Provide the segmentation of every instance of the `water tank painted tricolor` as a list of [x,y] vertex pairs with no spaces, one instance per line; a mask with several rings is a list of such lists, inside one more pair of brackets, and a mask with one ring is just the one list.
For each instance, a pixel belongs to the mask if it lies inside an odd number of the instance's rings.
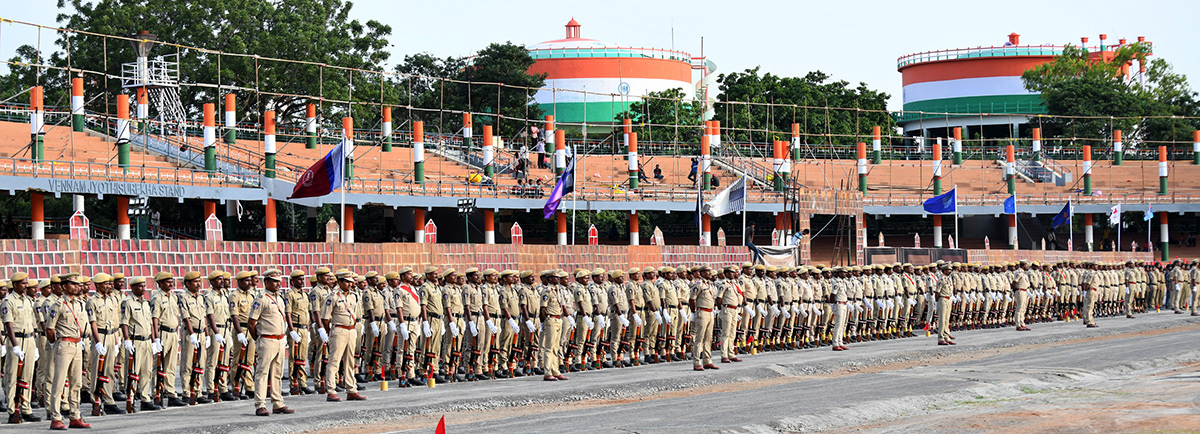
[[672,50],[624,46],[581,37],[581,25],[573,18],[566,26],[566,37],[528,46],[529,53],[537,62],[527,71],[532,74],[547,74],[546,85],[535,94],[534,99],[545,114],[555,116],[556,121],[562,124],[582,123],[586,112],[586,122],[604,124],[612,122],[616,114],[622,112],[649,92],[659,92],[680,87],[690,100],[695,87],[692,80],[693,59],[690,54]]

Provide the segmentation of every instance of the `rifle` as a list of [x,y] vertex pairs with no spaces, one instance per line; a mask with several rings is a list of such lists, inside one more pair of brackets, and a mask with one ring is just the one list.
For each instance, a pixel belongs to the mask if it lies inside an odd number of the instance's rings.
[[[588,365],[587,360],[591,349],[594,345],[591,340],[592,330],[593,329],[589,328],[585,332],[585,339],[583,349],[580,356],[580,360],[578,361],[582,368],[582,370],[588,370]],[[586,326],[586,320],[585,323]]]
[[135,382],[139,381],[139,377],[135,373],[134,365],[135,357],[132,352],[128,357],[128,368],[125,387],[127,400],[126,401],[126,409],[127,413],[131,414],[135,412],[134,407],[134,397],[136,388],[134,386]]
[[299,373],[305,369],[306,362],[299,357],[301,348],[300,347],[300,342],[294,342],[292,352],[293,364],[290,370],[291,375],[290,376],[291,383],[290,385],[291,395],[297,395],[301,394],[300,389],[303,385],[299,384]]
[[450,381],[456,381],[457,379],[456,375],[457,371],[457,367],[461,359],[462,354],[459,342],[462,330],[460,330],[459,336],[453,336],[450,343],[451,349],[451,355],[447,369]]
[[165,371],[165,365],[164,357],[165,349],[159,352],[157,359],[157,376],[155,390],[155,396],[154,400],[156,405],[162,406],[165,393],[165,380],[167,375]]
[[201,346],[196,344],[193,353],[193,363],[192,370],[189,382],[191,383],[190,405],[197,405],[197,395],[198,391],[201,387],[201,377],[203,373],[203,369],[200,363],[200,358]]
[[496,342],[498,333],[491,333],[490,340],[490,347],[488,365],[488,372],[491,379],[495,379],[495,372],[497,360],[499,354],[499,350],[496,346]]
[[231,380],[231,384],[233,384],[233,391],[235,395],[241,395],[245,373],[252,370],[247,363],[248,351],[248,345],[243,345],[241,348],[241,353],[235,375]]
[[635,344],[633,349],[631,353],[631,359],[635,365],[641,365],[641,360],[640,353],[646,341],[644,337],[642,337],[642,326],[638,324],[635,328]]
[[317,371],[313,373],[315,377],[320,379],[318,386],[318,393],[325,394],[327,393],[327,380],[325,375],[328,364],[328,343],[323,341],[321,352],[321,361]]
[[213,384],[214,388],[213,398],[214,396],[214,402],[220,402],[220,386],[225,382],[223,377],[229,370],[229,368],[225,362],[225,353],[226,345],[219,342],[216,343],[220,346],[217,357],[218,362],[216,375],[215,373]]
[[595,360],[597,369],[601,369],[604,362],[607,357],[607,350],[609,349],[610,345],[606,335],[607,329],[607,323],[606,327],[602,327],[598,336],[597,355]]
[[[401,334],[397,328],[397,331],[393,333],[393,340],[390,353],[389,362],[387,368],[391,373],[392,380],[393,379],[399,378],[397,367],[397,363],[399,339]],[[387,380],[386,376],[384,380]]]
[[96,385],[93,391],[93,399],[92,416],[100,416],[104,414],[102,409],[103,393],[103,385],[111,380],[104,374],[104,369],[106,357],[105,355],[99,355],[97,371]]
[[[18,413],[23,405],[25,392],[24,391],[29,389],[29,384],[23,380],[24,360],[23,358],[18,358],[16,374],[16,386],[13,409],[14,414]],[[13,421],[18,424],[23,421],[19,415]]]
[[[426,370],[426,379],[433,380],[433,363],[436,358],[436,354],[431,351],[431,336],[427,336],[423,345],[424,349]],[[433,387],[432,383],[428,383],[429,387]]]
[[372,348],[372,368],[370,371],[373,375],[376,371],[382,381],[385,373],[381,360],[383,356],[381,348],[382,337],[384,332],[386,331],[386,326],[383,327],[378,335],[374,337]]
[[[656,345],[654,359],[656,364],[662,362],[661,358],[662,352],[665,346],[666,338],[663,332],[663,327],[668,324],[669,316],[667,315],[663,315],[663,319],[659,323],[656,333]],[[663,313],[666,313],[665,309],[663,309]]]

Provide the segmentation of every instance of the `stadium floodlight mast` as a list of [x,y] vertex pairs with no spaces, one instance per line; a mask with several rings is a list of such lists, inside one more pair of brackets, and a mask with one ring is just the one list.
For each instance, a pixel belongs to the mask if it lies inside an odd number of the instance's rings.
[[469,245],[469,218],[476,210],[476,198],[464,198],[462,199],[458,199],[457,203],[458,213],[464,218],[466,241]]

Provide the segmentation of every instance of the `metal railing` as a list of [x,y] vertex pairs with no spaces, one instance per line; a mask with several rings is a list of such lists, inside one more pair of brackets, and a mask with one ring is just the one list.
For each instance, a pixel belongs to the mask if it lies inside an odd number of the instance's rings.
[[6,157],[0,157],[0,175],[73,179],[81,180],[143,183],[147,182],[182,185],[231,187],[259,187],[259,179],[257,174],[237,174],[215,173],[178,167],[161,168],[130,165],[124,167],[118,164],[63,161],[36,161],[29,159]]
[[599,47],[597,48],[541,48],[528,50],[531,57],[536,60],[547,59],[571,58],[606,57],[624,57],[647,58],[682,61],[692,64],[692,56],[688,53],[673,50],[649,48],[615,47]]
[[1065,46],[1042,45],[1044,46],[998,46],[940,50],[916,53],[902,56],[897,59],[897,70],[918,63],[975,58],[1028,56],[1056,56],[1061,54]]
[[[1159,195],[1151,193],[1122,193],[1087,196],[1082,194],[1052,194],[1016,195],[1016,202],[1018,207],[1029,205],[1049,205],[1064,206],[1068,200],[1077,205],[1087,204],[1111,205],[1116,203],[1133,204],[1157,204],[1196,203],[1200,198],[1200,194],[1179,194]],[[925,200],[932,198],[934,194],[870,194],[862,197],[863,205],[868,206],[921,206]],[[959,206],[1003,206],[1004,202],[1010,195],[1006,194],[990,194],[982,195],[958,194],[958,202]]]

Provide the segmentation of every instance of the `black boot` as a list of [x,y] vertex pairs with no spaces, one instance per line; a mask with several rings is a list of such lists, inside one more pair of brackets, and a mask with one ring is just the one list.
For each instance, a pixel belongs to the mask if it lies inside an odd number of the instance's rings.
[[226,392],[220,393],[220,397],[222,401],[237,401],[238,399],[237,397],[230,392]]
[[125,409],[121,408],[114,404],[108,404],[103,406],[103,410],[105,414],[110,415],[122,414],[126,414]]
[[183,407],[188,405],[177,397],[169,397],[167,404],[168,407]]
[[161,407],[149,401],[142,401],[140,407],[140,411],[153,411],[160,410]]
[[127,397],[124,393],[117,391],[116,390],[113,394],[112,398],[116,401],[127,401]]

